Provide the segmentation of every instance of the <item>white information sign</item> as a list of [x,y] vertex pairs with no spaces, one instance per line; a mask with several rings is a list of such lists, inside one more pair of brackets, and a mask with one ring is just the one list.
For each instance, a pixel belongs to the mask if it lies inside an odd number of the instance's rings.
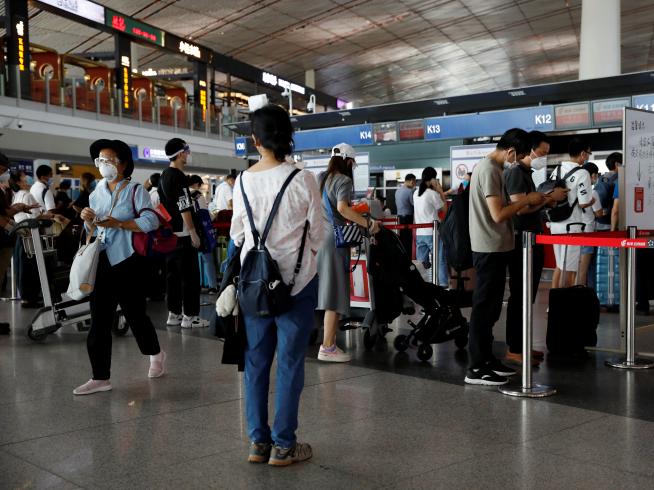
[[105,10],[103,6],[87,0],[38,0],[43,3],[98,23],[105,24]]
[[636,109],[625,108],[623,128],[624,148],[624,165],[621,174],[623,180],[619,190],[621,222],[628,226],[634,226],[642,230],[654,230],[654,113]]
[[451,173],[451,188],[456,189],[458,188],[466,174],[472,172],[477,163],[496,148],[496,144],[480,144],[478,145],[470,145],[454,146],[450,147]]

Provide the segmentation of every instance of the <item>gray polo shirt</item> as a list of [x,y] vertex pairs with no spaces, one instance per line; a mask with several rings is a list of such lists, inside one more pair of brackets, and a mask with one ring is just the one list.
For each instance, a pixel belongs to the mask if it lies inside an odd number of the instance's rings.
[[510,219],[498,224],[493,221],[486,199],[491,196],[501,197],[502,202],[506,202],[503,178],[503,166],[487,157],[476,166],[472,174],[470,185],[469,225],[472,251],[482,253],[505,252],[513,250],[515,241],[512,220]]
[[414,214],[414,205],[413,196],[414,190],[407,187],[404,185],[398,189],[395,194],[395,199],[397,210],[398,216],[410,216]]

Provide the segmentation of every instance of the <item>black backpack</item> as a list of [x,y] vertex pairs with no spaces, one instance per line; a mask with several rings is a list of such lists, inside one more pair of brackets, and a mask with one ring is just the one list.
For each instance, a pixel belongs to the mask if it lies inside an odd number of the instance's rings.
[[609,177],[605,176],[601,176],[594,189],[598,194],[602,208],[607,211],[606,215],[595,219],[600,223],[605,224],[610,224],[611,218],[611,212],[614,202],[613,198],[616,182],[618,177],[617,173],[615,173]]
[[271,256],[265,245],[266,240],[286,189],[299,170],[295,169],[284,183],[275,200],[262,235],[256,230],[251,207],[244,189],[242,172],[240,178],[240,186],[251,230],[254,240],[254,247],[247,252],[242,263],[238,283],[238,300],[241,311],[246,315],[261,317],[278,315],[289,310],[291,306],[291,292],[301,265],[309,223],[305,223],[304,231],[298,258],[291,283],[287,285],[283,280],[277,263]]
[[[571,205],[566,197],[564,200],[560,201],[553,207],[546,210],[545,213],[549,222],[563,222],[570,218],[578,201],[577,198]],[[540,184],[537,191],[544,194],[547,194],[557,188],[567,188],[567,179],[573,175],[576,171],[582,170],[582,166],[578,166],[568,172],[561,179],[561,165],[559,165],[556,170],[556,179],[551,178]]]
[[454,269],[459,272],[469,269],[473,266],[471,243],[469,229],[469,188],[466,188],[462,193],[455,196],[450,206],[444,219],[439,227],[439,234],[442,241],[446,256],[447,262]]

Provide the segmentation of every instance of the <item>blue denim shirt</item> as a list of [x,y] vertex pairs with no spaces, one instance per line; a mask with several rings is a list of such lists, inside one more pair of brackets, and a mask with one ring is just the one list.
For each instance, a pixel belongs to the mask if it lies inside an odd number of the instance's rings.
[[[111,213],[112,217],[120,221],[128,221],[134,219],[136,223],[143,232],[148,232],[157,229],[159,225],[159,219],[154,211],[142,211],[146,208],[152,209],[152,206],[149,193],[142,186],[130,181],[122,181],[116,188],[115,192],[126,186],[120,193],[114,209]],[[113,266],[122,262],[135,253],[132,244],[132,231],[115,228],[105,228],[103,241],[105,250],[110,263]],[[98,218],[107,217],[110,212],[115,194],[111,192],[105,179],[102,179],[89,197],[89,207],[94,210]]]

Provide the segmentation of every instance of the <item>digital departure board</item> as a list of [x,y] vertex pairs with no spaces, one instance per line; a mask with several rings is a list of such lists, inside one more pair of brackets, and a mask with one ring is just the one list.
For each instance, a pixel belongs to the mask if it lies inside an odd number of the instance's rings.
[[138,21],[106,7],[105,12],[105,25],[139,39],[163,47],[165,46],[165,35],[164,31]]

